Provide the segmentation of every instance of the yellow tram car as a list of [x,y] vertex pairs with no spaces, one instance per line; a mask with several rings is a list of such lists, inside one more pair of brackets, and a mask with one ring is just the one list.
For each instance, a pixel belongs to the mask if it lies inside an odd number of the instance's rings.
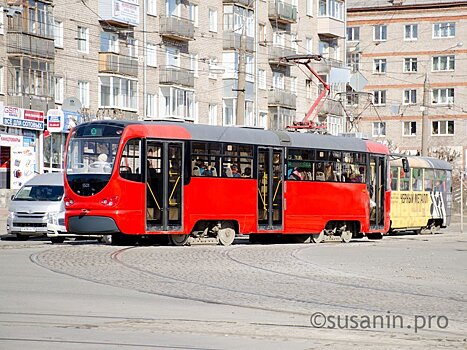
[[[413,231],[418,234],[423,233],[434,233],[450,225],[452,208],[452,166],[446,161],[430,157],[412,156],[394,156],[390,163],[391,181],[391,204],[390,211],[391,223],[390,232],[405,231]],[[410,167],[403,167],[406,158]],[[409,171],[404,172],[404,168]]]

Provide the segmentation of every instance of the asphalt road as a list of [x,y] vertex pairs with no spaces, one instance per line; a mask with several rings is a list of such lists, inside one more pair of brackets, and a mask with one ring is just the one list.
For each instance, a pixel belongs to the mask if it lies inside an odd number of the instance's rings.
[[382,241],[354,240],[349,243],[252,245],[245,239],[237,239],[234,245],[229,247],[202,245],[187,247],[142,246],[126,247],[107,246],[93,241],[69,241],[55,246],[43,238],[22,242],[3,235],[0,244],[0,349],[7,349],[198,349],[276,349],[353,348],[386,349],[467,348],[467,233],[459,233],[459,224],[454,224],[442,234],[417,236],[407,235],[385,237]]

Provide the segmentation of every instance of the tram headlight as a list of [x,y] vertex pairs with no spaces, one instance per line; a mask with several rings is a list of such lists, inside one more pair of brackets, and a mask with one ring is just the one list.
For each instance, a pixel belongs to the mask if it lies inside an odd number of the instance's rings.
[[68,207],[72,206],[74,203],[74,202],[71,198],[65,197],[64,200],[65,206]]
[[107,197],[101,200],[101,204],[106,205],[104,206],[112,207],[116,205],[118,201],[119,197],[117,196],[110,196],[112,197]]

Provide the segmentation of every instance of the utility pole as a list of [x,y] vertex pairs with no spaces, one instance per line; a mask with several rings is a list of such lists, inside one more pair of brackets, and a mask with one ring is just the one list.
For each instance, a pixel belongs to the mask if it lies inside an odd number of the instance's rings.
[[428,144],[429,130],[428,115],[429,93],[429,86],[427,73],[426,72],[423,88],[423,105],[421,106],[422,114],[422,127],[421,152],[421,156],[428,156]]
[[236,114],[237,118],[236,123],[238,125],[245,125],[245,96],[246,74],[246,63],[245,59],[246,47],[246,19],[244,16],[243,21],[243,26],[241,35],[240,40],[240,46],[238,52],[239,57],[238,64],[238,78],[237,95]]

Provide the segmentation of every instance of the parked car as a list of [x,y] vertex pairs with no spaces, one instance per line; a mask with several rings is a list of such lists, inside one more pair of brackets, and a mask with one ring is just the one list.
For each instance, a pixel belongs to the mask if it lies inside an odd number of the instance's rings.
[[9,215],[7,219],[7,233],[16,235],[18,239],[27,239],[33,236],[46,236],[50,238],[53,243],[61,243],[68,237],[82,237],[93,238],[110,243],[110,237],[105,237],[101,235],[77,235],[68,233],[65,226],[65,208],[63,199],[64,191],[64,181],[62,173],[48,173],[37,175],[32,179],[26,183],[21,188],[12,198],[9,208]]

